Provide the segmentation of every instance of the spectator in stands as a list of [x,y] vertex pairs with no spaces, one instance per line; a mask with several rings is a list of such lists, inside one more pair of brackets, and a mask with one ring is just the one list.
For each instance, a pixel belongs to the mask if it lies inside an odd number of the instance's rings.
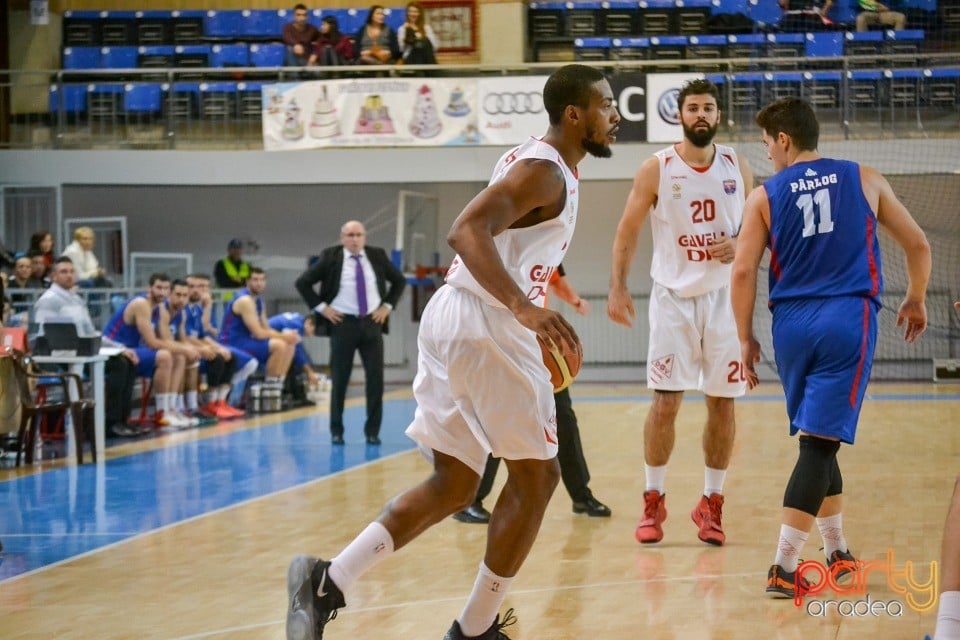
[[285,66],[306,66],[312,50],[312,45],[317,39],[319,32],[315,26],[307,22],[308,8],[302,4],[297,4],[293,9],[294,20],[284,25],[282,35],[283,42],[286,46],[286,53]]
[[871,26],[881,26],[890,27],[896,30],[902,30],[906,28],[906,16],[902,13],[890,10],[887,6],[875,0],[858,0],[861,11],[856,18],[856,27],[857,31],[868,31]]
[[56,257],[53,252],[54,242],[52,235],[48,230],[40,230],[31,235],[29,251],[36,251],[43,255],[44,259],[45,267],[44,273],[40,277],[42,279],[48,276]]
[[95,240],[94,231],[89,227],[83,226],[77,228],[74,232],[74,241],[66,247],[62,255],[71,259],[76,270],[77,285],[85,288],[96,287],[107,288],[112,286],[111,282],[105,278],[105,273],[93,251]]
[[824,30],[833,28],[833,22],[826,16],[833,4],[833,0],[777,0],[783,11],[783,15],[780,21],[780,30],[786,32],[802,32]]
[[49,279],[50,268],[47,264],[46,255],[41,253],[37,250],[31,250],[27,252],[27,256],[31,261],[32,277],[40,282],[42,288],[46,288],[50,286],[50,277]]
[[402,49],[402,60],[404,64],[437,64],[435,53],[439,45],[436,35],[430,25],[425,23],[425,13],[422,5],[416,1],[406,4],[406,22],[399,27],[397,34],[398,41]]
[[284,379],[292,363],[296,346],[300,341],[299,335],[279,332],[270,328],[267,322],[262,297],[266,287],[267,278],[265,272],[257,267],[252,267],[246,288],[239,290],[231,302],[227,305],[221,329],[220,338],[221,344],[236,347],[248,353],[261,362],[265,362],[266,373],[264,383],[264,393],[268,396],[274,393],[278,399],[281,394]]
[[340,32],[336,16],[327,16],[322,19],[319,37],[314,44],[313,53],[307,63],[311,66],[337,66],[351,64],[355,61],[356,56],[352,40]]
[[137,295],[125,302],[109,320],[104,331],[105,336],[134,350],[138,357],[138,376],[152,377],[156,411],[154,419],[157,425],[184,428],[191,423],[186,417],[178,414],[175,409],[176,393],[183,378],[183,373],[188,360],[195,362],[198,356],[197,352],[188,346],[161,339],[157,334],[158,327],[169,323],[168,311],[163,303],[169,294],[171,281],[170,277],[162,272],[150,275],[148,293]]
[[359,60],[360,64],[375,65],[391,64],[400,58],[401,54],[396,33],[385,22],[385,16],[384,7],[380,5],[372,5],[368,13],[366,22],[357,35],[355,39],[359,49]]
[[[79,335],[86,336],[98,334],[85,302],[74,290],[76,279],[75,267],[69,257],[63,256],[56,260],[51,275],[51,287],[44,292],[34,305],[34,316],[42,334],[44,322],[57,321],[62,322],[69,321],[75,323]],[[141,434],[142,430],[127,423],[131,409],[131,399],[139,359],[135,351],[106,337],[102,337],[102,346],[123,348],[122,352],[109,358],[105,364],[105,415],[108,434],[118,437],[129,437]]]
[[228,244],[228,255],[218,261],[214,269],[214,275],[218,288],[235,289],[243,287],[251,272],[251,265],[242,258],[244,244],[242,240],[234,238]]
[[[7,280],[7,287],[11,289],[44,289],[44,283],[33,275],[33,265],[30,257],[22,256],[16,260],[13,273]],[[10,293],[10,297],[12,318],[10,324],[26,326],[27,317],[30,306],[35,298],[35,294],[25,293]]]

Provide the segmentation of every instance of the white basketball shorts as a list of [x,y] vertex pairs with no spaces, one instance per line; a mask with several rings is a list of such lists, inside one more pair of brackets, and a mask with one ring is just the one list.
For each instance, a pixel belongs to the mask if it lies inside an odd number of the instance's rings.
[[489,306],[470,293],[445,284],[433,295],[422,315],[418,338],[418,369],[413,386],[417,407],[414,419],[405,433],[417,442],[423,454],[432,462],[432,452],[437,451],[457,458],[482,476],[488,454],[507,459],[553,459],[557,454],[556,413],[552,387],[534,333],[520,324],[508,310]]
[[741,351],[730,299],[728,286],[699,296],[683,298],[667,287],[654,283],[649,304],[649,318],[650,330],[647,377],[648,388],[667,391],[701,390],[708,395],[718,397],[740,397],[746,392],[745,377],[741,363]]

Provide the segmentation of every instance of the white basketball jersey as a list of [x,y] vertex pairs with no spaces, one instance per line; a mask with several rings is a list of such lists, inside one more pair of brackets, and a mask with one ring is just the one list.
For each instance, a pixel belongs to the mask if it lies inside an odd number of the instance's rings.
[[[538,139],[532,138],[523,144],[504,154],[498,162],[489,184],[498,183],[521,159],[538,158],[553,161],[560,166],[566,181],[566,201],[563,212],[557,217],[530,227],[518,229],[506,229],[493,239],[499,255],[511,277],[534,304],[544,307],[549,280],[564,256],[571,240],[576,225],[579,192],[577,175],[566,166],[558,151],[548,144]],[[454,259],[446,275],[445,281],[453,287],[472,292],[489,305],[504,308],[503,304],[488,292],[477,282],[458,254]]]
[[693,297],[728,286],[732,264],[725,265],[709,256],[708,247],[720,238],[738,235],[741,224],[746,191],[751,185],[744,185],[736,154],[732,148],[716,143],[714,159],[709,169],[701,170],[689,167],[672,146],[656,153],[661,168],[657,203],[652,211],[653,254],[650,274],[654,281],[674,291],[681,297]]

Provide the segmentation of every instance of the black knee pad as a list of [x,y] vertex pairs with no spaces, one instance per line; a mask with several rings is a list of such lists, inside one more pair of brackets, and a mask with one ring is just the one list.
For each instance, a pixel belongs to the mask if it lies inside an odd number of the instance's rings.
[[836,496],[842,494],[843,490],[843,481],[842,476],[836,456],[834,456],[834,461],[830,485],[827,492],[826,497]]
[[833,480],[834,467],[840,443],[810,436],[799,436],[799,456],[785,492],[783,506],[799,510],[815,516],[819,510],[823,500],[827,496]]

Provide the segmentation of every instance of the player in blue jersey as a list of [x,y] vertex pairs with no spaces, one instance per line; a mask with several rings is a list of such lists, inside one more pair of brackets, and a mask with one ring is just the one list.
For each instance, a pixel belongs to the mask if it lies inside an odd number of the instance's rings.
[[264,384],[265,389],[280,395],[283,380],[292,362],[296,346],[300,341],[299,335],[272,330],[267,323],[262,297],[265,290],[267,281],[265,272],[260,268],[252,268],[245,288],[238,290],[235,296],[226,307],[220,335],[221,344],[236,347],[248,353],[265,365],[266,373]]
[[776,597],[793,597],[802,577],[796,574],[799,555],[815,520],[822,535],[827,562],[836,579],[857,568],[842,533],[842,478],[836,456],[841,443],[854,443],[860,410],[872,364],[882,288],[878,223],[905,251],[908,280],[907,293],[898,311],[897,326],[905,326],[904,339],[910,344],[920,337],[927,325],[925,298],[931,266],[930,248],[924,234],[879,171],[853,162],[823,158],[817,153],[819,126],[811,105],[797,98],[784,98],[767,106],[755,117],[776,174],[752,192],[747,201],[732,274],[732,302],[742,348],[742,359],[750,389],[759,384],[755,366],[761,354],[753,329],[757,273],[765,247],[770,249],[769,298],[772,310],[774,355],[785,394],[791,435],[800,433],[798,458],[783,498],[783,517],[775,563],[769,570],[766,592]]
[[[276,331],[283,332],[293,332],[302,337],[315,335],[315,326],[313,318],[299,313],[291,312],[287,312],[271,316],[268,320],[269,326]],[[296,347],[291,367],[291,371],[295,373],[303,373],[306,377],[309,386],[315,386],[319,384],[319,379],[313,369],[311,361],[301,341]]]

